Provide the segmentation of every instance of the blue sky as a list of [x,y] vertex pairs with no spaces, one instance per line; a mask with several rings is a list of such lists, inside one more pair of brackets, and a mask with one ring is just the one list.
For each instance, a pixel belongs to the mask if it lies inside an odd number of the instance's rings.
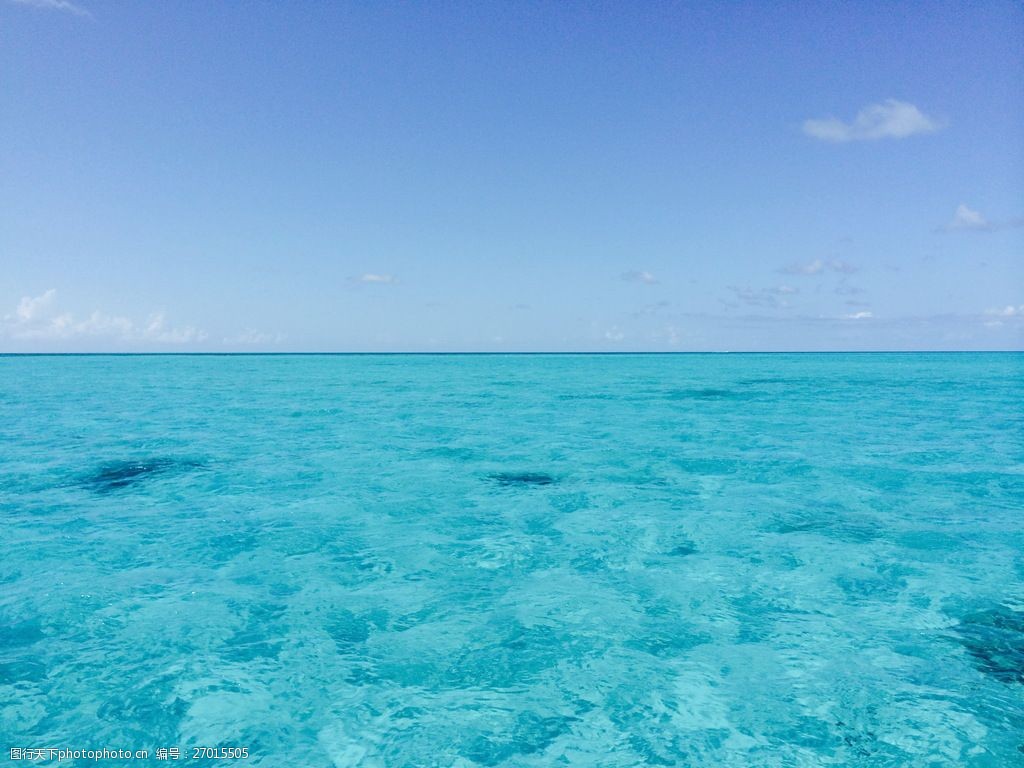
[[0,351],[261,351],[1021,349],[1024,345],[1024,9],[1019,3],[487,3],[112,3],[99,0],[0,0]]

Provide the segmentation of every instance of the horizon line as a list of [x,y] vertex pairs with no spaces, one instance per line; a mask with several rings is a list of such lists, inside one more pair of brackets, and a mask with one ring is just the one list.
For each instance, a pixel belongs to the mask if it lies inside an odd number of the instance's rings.
[[592,351],[580,350],[552,351],[375,351],[121,351],[47,352],[0,352],[0,357],[80,357],[103,356],[123,357],[146,356],[203,356],[212,357],[235,356],[545,356],[571,355],[575,356],[682,355],[713,355],[840,354],[1023,354],[1024,349],[985,349],[973,350],[959,349],[947,350],[913,349],[909,350],[895,349],[857,350],[830,349],[826,350],[637,350],[633,351],[617,350]]

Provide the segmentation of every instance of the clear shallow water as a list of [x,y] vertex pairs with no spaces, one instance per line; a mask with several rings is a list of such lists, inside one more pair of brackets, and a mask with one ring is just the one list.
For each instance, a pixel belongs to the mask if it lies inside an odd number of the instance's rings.
[[0,357],[0,746],[87,748],[249,747],[248,766],[1013,766],[1024,761],[1024,354],[831,355],[83,357]]

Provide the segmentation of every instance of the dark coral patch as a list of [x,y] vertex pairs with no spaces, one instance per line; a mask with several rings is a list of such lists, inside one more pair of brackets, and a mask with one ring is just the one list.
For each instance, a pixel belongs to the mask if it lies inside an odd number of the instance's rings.
[[332,615],[325,621],[324,628],[339,647],[347,649],[365,642],[368,638],[370,633],[370,626],[366,620],[355,615],[350,611],[342,609]]
[[972,614],[963,618],[956,629],[961,642],[980,670],[1003,683],[1024,683],[1024,611],[1014,611],[1002,605],[996,608]]
[[511,487],[520,487],[543,486],[551,485],[556,482],[554,477],[545,473],[521,472],[523,473],[496,473],[489,476],[488,478],[502,486]]
[[83,485],[98,493],[107,493],[128,487],[155,476],[198,467],[198,462],[162,457],[145,459],[111,462],[103,465],[95,472],[84,478]]
[[29,620],[17,623],[8,623],[0,618],[0,651],[6,651],[30,646],[44,638],[42,627],[38,620]]
[[669,550],[667,554],[671,556],[683,557],[697,553],[696,547],[691,542],[681,542]]

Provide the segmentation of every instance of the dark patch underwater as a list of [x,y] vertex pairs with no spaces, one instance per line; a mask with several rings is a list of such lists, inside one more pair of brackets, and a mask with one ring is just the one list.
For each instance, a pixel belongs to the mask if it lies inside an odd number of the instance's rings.
[[956,628],[961,643],[974,660],[975,665],[982,672],[1003,683],[1024,683],[1024,611],[1015,611],[1005,606],[999,606],[995,608],[971,614],[963,618]]
[[551,485],[556,482],[555,478],[549,474],[528,472],[516,473],[505,472],[488,475],[489,479],[503,486],[510,487],[521,487],[544,486]]
[[101,466],[94,472],[83,478],[81,484],[97,493],[108,493],[135,485],[156,476],[194,469],[201,467],[201,463],[196,461],[166,457],[156,457],[154,458],[109,462]]

